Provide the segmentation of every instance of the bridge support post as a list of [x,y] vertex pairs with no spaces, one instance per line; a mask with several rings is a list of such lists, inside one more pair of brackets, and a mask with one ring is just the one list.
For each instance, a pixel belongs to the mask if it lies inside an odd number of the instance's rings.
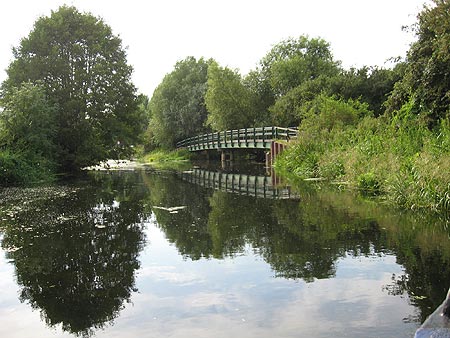
[[210,158],[210,156],[209,151],[205,150],[204,152],[206,159],[206,160],[209,164]]
[[271,143],[270,152],[266,153],[266,166],[268,167],[270,166],[271,168],[274,164],[276,158],[280,153],[284,151],[285,147],[285,145],[276,141],[272,141]]
[[272,158],[271,158],[272,156],[271,151],[267,151],[265,154],[265,162],[266,168],[270,168],[272,165]]
[[221,160],[222,162],[229,161],[233,161],[233,152],[231,150],[225,151],[227,150],[221,150]]

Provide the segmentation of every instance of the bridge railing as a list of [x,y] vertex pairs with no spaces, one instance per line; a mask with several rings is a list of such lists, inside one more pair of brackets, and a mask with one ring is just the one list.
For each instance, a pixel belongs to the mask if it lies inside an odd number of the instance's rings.
[[219,132],[203,134],[188,138],[177,143],[177,148],[195,148],[199,147],[220,148],[229,144],[233,144],[238,146],[248,146],[249,143],[266,142],[277,140],[283,140],[288,141],[297,137],[298,130],[294,128],[272,127],[260,127],[256,128],[249,128],[230,130]]

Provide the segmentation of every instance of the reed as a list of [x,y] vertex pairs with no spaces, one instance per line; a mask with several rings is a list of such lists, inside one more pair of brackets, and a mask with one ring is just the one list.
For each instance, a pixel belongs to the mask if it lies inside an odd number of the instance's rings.
[[430,130],[419,115],[410,114],[407,107],[392,118],[385,117],[375,118],[367,116],[360,119],[358,123],[337,123],[331,128],[324,128],[319,124],[312,121],[303,121],[300,127],[298,141],[279,157],[275,165],[279,172],[302,179],[319,177],[332,181],[346,182],[350,188],[358,189],[363,195],[381,195],[387,200],[403,208],[442,210],[450,210],[450,119],[443,119],[435,129]]

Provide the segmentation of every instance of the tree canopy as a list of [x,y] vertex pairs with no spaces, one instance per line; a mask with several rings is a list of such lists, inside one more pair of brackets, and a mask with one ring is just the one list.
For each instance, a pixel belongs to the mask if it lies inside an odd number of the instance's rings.
[[[150,141],[165,147],[173,147],[177,141],[206,131],[205,125],[214,130],[223,130],[265,125],[298,126],[302,119],[302,113],[317,96],[324,95],[336,100],[365,102],[376,117],[384,113],[384,102],[392,90],[395,83],[404,75],[405,63],[400,63],[393,69],[364,66],[360,69],[353,68],[345,71],[333,57],[330,44],[321,38],[311,38],[303,34],[297,38],[290,38],[282,41],[272,47],[259,63],[257,68],[243,76],[236,70],[221,66],[211,59],[204,65],[202,59],[197,64],[195,59],[191,57],[177,63],[173,71],[167,75],[155,91],[150,103],[150,112],[152,116],[147,134]],[[202,63],[201,71],[197,70]]]
[[426,6],[418,16],[418,22],[415,29],[418,40],[411,47],[407,56],[405,75],[401,81],[397,83],[394,91],[387,104],[388,112],[398,110],[409,101],[413,102],[413,111],[424,116],[430,125],[436,125],[439,120],[450,116],[450,66],[450,0],[433,0],[434,6]]
[[184,60],[177,62],[172,72],[166,75],[153,94],[149,106],[151,117],[148,133],[153,137],[153,142],[167,148],[174,147],[176,142],[196,134],[206,131],[205,123],[208,113],[205,104],[205,96],[207,88],[207,77],[208,65],[213,61],[201,59],[197,60],[193,57],[188,57]]
[[312,80],[322,75],[333,76],[339,72],[339,63],[334,61],[329,43],[322,39],[318,38],[311,38],[303,35],[296,39],[289,39],[282,41],[273,47],[265,57],[261,61],[261,70],[267,76],[274,93],[278,97],[284,95],[290,90],[298,86],[307,81]]
[[226,67],[222,68],[216,63],[212,63],[208,69],[208,90],[206,96],[206,105],[209,112],[207,123],[215,130],[221,130],[243,128],[254,126],[258,114],[255,110],[257,98],[250,89],[246,88],[243,84],[242,79],[238,72],[232,70]]
[[436,120],[449,115],[450,111],[450,69],[450,0],[434,0],[435,7],[425,7],[418,17],[418,29],[417,31],[418,41],[412,45],[408,55],[409,67],[407,71],[407,78],[415,94],[419,104],[429,111],[429,115],[432,120]]
[[17,153],[22,153],[40,160],[47,159],[51,160],[54,156],[55,144],[53,143],[55,131],[52,126],[55,124],[55,106],[50,104],[44,89],[41,84],[23,83],[20,88],[13,88],[3,100],[4,110],[0,116],[0,144]]
[[[332,54],[330,44],[321,38],[310,38],[304,34],[296,39],[292,38],[284,40],[273,46],[271,50],[262,58],[257,69],[249,74],[246,80],[250,82],[252,88],[258,94],[260,102],[264,103],[264,107],[260,107],[262,114],[268,116],[267,123],[284,126],[296,126],[301,122],[297,112],[297,103],[303,102],[305,98],[311,96],[309,90],[323,79],[334,77],[340,73],[340,63],[335,61]],[[293,101],[298,102],[293,105]]]
[[53,130],[51,140],[55,148],[55,158],[60,170],[72,170],[97,163],[108,158],[116,158],[118,152],[125,154],[130,153],[132,145],[137,142],[145,123],[137,108],[135,88],[131,81],[132,67],[127,64],[125,51],[119,38],[113,34],[111,28],[99,18],[87,13],[81,13],[74,7],[62,6],[48,17],[41,17],[36,21],[33,29],[28,36],[22,39],[19,46],[13,49],[14,59],[7,70],[8,78],[2,85],[3,96],[7,98],[25,83],[40,84],[44,90],[50,105],[55,108],[51,119],[55,122],[50,125]]

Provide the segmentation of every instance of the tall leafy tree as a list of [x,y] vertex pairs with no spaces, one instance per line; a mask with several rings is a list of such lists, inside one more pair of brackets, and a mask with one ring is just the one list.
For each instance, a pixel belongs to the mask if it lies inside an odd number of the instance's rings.
[[427,7],[418,15],[418,41],[413,44],[408,56],[410,67],[408,73],[412,87],[416,94],[420,104],[429,110],[430,118],[434,120],[446,116],[448,117],[450,112],[450,0],[434,0],[435,6],[431,8]]
[[44,89],[40,84],[25,83],[19,88],[15,88],[2,98],[0,104],[3,108],[0,112],[0,185],[21,184],[51,179],[55,170],[55,154],[56,146],[54,142],[55,136],[56,107],[50,103]]
[[302,102],[306,96],[310,96],[308,88],[317,86],[314,84],[309,86],[309,82],[322,83],[324,78],[334,77],[341,71],[339,62],[334,61],[329,43],[319,38],[313,38],[303,35],[296,39],[292,38],[282,41],[274,46],[261,60],[258,69],[250,73],[246,79],[250,84],[251,88],[259,95],[259,101],[264,104],[262,111],[269,111],[272,118],[271,123],[287,126],[299,125],[300,120],[295,111],[296,109],[294,102]]
[[142,128],[135,95],[135,88],[131,81],[132,67],[127,64],[125,50],[122,46],[121,39],[113,34],[111,28],[100,19],[90,14],[80,12],[74,7],[62,6],[48,17],[42,17],[38,19],[29,35],[21,40],[19,47],[13,49],[14,59],[7,70],[8,77],[3,86],[4,94],[26,82],[36,83],[41,82],[52,105],[57,107],[54,144],[58,145],[56,156],[60,170],[71,170],[96,163],[107,158],[115,157],[118,150],[123,154],[131,153],[131,144],[136,142]]
[[289,39],[281,42],[272,48],[272,49],[264,58],[261,63],[263,68],[268,68],[269,76],[269,80],[274,92],[277,96],[284,95],[290,90],[298,86],[307,81],[315,79],[321,75],[333,76],[339,72],[339,63],[334,61],[329,43],[322,39],[316,38],[311,39],[306,36],[301,36],[297,39]]
[[245,86],[239,73],[228,68],[222,68],[215,62],[208,67],[208,89],[206,95],[206,105],[209,112],[207,123],[215,130],[222,130],[251,127],[254,126],[258,118],[258,113],[255,108],[257,107],[257,98],[251,90]]
[[418,40],[412,44],[407,56],[407,65],[405,75],[401,82],[397,83],[395,89],[388,102],[388,111],[397,110],[410,99],[414,104],[413,111],[426,116],[429,121],[430,125],[434,125],[440,118],[450,117],[450,17],[450,0],[433,0],[434,6],[426,6],[418,16],[418,22],[415,28]]
[[56,108],[49,103],[43,87],[39,84],[35,85],[31,83],[25,83],[19,88],[14,88],[3,98],[2,103],[4,109],[0,116],[0,146],[9,150],[17,154],[22,154],[26,157],[32,157],[51,161],[54,155],[55,149],[54,139],[55,133],[54,127],[56,115]]
[[207,76],[208,66],[212,61],[202,59],[197,60],[193,57],[188,57],[184,60],[177,62],[172,72],[166,75],[161,83],[156,89],[150,101],[149,106],[151,117],[149,129],[146,134],[152,136],[156,144],[168,148],[175,146],[176,142],[190,136],[206,131],[205,123],[207,116],[207,110],[205,104],[205,97],[207,85]]
[[395,83],[401,79],[404,73],[405,64],[401,61],[392,69],[365,66],[359,69],[353,68],[348,70],[344,70],[337,75],[328,79],[325,91],[328,95],[335,95],[345,99],[359,99],[369,104],[369,108],[373,111],[375,116],[383,115],[385,109],[384,104],[386,100],[392,91]]

